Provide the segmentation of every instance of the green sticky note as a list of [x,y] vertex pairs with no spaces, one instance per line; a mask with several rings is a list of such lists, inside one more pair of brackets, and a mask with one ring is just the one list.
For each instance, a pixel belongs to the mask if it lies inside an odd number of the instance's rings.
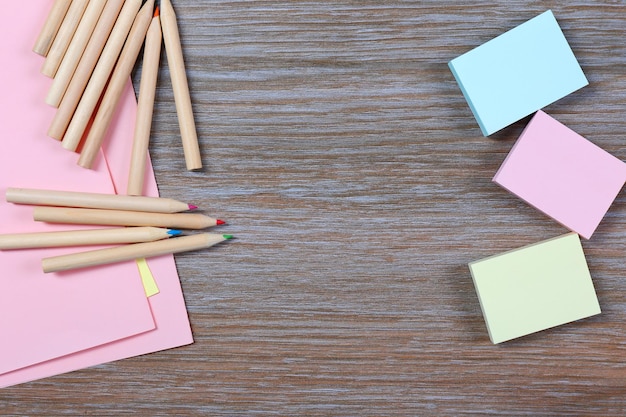
[[601,313],[579,236],[575,233],[569,233],[564,235],[470,263],[469,267],[479,299],[491,341],[495,344]]

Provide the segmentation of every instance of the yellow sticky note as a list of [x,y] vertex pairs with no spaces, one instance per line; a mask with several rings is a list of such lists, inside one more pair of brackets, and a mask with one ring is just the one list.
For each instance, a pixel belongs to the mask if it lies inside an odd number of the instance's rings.
[[600,308],[578,234],[569,233],[564,235],[470,263],[469,266],[491,341],[495,344],[594,315],[600,314]]
[[150,297],[154,295],[159,293],[159,289],[156,282],[146,261],[144,258],[135,260],[138,266],[144,288],[147,297]]

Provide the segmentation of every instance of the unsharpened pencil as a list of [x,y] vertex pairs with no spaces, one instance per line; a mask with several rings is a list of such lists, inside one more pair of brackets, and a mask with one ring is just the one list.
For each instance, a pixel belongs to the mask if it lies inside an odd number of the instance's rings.
[[125,41],[142,2],[141,0],[126,0],[99,59],[77,107],[68,126],[62,141],[62,146],[68,150],[75,151],[78,147],[89,122],[108,81],[114,66],[117,61]]
[[137,14],[111,76],[84,143],[78,162],[80,166],[90,169],[93,165],[114,114],[118,103],[130,76],[143,43],[154,12],[154,0],[148,0]]
[[60,64],[63,59],[65,54],[78,27],[88,3],[88,0],[73,0],[65,16],[41,69],[42,74],[52,78],[54,77]]
[[182,229],[202,229],[223,224],[223,221],[202,214],[182,213],[169,214],[148,212],[75,208],[36,206],[33,211],[34,220],[53,223],[94,225],[129,226],[149,226]]
[[38,54],[45,57],[47,55],[72,1],[70,0],[55,0],[55,1],[40,32],[33,48],[33,51]]
[[115,244],[149,242],[169,238],[183,233],[179,230],[153,227],[125,227],[121,228],[110,228],[75,230],[8,234],[0,234],[0,250],[25,249],[70,246],[78,246],[108,244]]
[[45,206],[84,208],[149,212],[160,213],[175,213],[197,209],[195,205],[168,198],[141,196],[133,196],[97,193],[20,188],[9,187],[6,191],[6,201],[12,203]]
[[194,170],[202,168],[202,164],[192,107],[182,50],[176,15],[170,1],[168,0],[160,0],[160,11],[163,36],[174,96],[186,164],[187,170]]
[[47,133],[51,137],[58,140],[62,139],[77,107],[84,91],[117,19],[125,0],[107,0],[105,7],[101,15],[76,69],[70,80],[58,109],[55,114]]
[[159,8],[157,7],[146,36],[143,59],[136,120],[127,189],[127,194],[139,196],[143,194],[144,181],[147,162],[150,135],[159,65],[162,42],[162,35],[159,14]]
[[231,238],[233,236],[208,233],[201,233],[161,241],[133,244],[120,246],[46,258],[42,259],[42,268],[45,273],[65,271],[132,260],[139,258],[146,258],[208,248]]
[[59,66],[49,90],[46,99],[46,103],[54,107],[58,107],[77,67],[88,43],[95,29],[107,0],[90,0],[77,29]]

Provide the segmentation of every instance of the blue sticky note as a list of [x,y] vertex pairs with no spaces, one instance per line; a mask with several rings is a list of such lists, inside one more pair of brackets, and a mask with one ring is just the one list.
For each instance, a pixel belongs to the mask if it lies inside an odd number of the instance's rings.
[[561,30],[552,12],[549,10],[452,60],[448,64],[464,95],[484,135],[488,136],[587,85],[588,81]]

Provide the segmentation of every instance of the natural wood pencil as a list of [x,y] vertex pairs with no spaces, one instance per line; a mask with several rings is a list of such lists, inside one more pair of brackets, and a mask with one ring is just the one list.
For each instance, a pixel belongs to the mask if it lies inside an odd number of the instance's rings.
[[108,0],[82,56],[78,65],[67,87],[63,98],[47,132],[48,136],[60,140],[62,139],[91,76],[124,3],[124,0]]
[[93,165],[114,114],[118,103],[130,76],[153,16],[154,10],[154,0],[147,0],[136,16],[118,60],[113,71],[87,136],[78,161],[79,166],[90,169]]
[[167,214],[147,212],[77,208],[35,206],[33,212],[34,220],[53,223],[96,225],[127,226],[148,226],[187,229],[202,229],[222,224],[223,221],[200,214],[182,213]]
[[33,48],[33,51],[38,54],[45,57],[47,55],[72,1],[70,0],[55,0],[55,1],[40,32]]
[[62,141],[62,147],[75,152],[79,144],[114,67],[117,61],[124,43],[127,37],[135,17],[141,5],[142,0],[126,0],[108,39],[82,96],[68,126]]
[[145,42],[138,102],[136,121],[127,188],[127,195],[142,195],[146,168],[153,111],[162,42],[162,34],[158,6],[147,33]]
[[131,260],[139,258],[146,258],[208,248],[233,237],[233,236],[208,233],[201,233],[160,241],[143,243],[139,243],[77,253],[46,258],[42,259],[42,268],[45,273],[56,272],[101,265]]
[[154,227],[123,227],[121,228],[111,228],[59,231],[26,233],[6,234],[0,234],[0,249],[4,250],[38,248],[71,246],[77,246],[149,242],[168,238],[179,235],[182,231],[170,229]]
[[161,213],[174,213],[197,209],[195,205],[168,198],[141,196],[132,196],[111,194],[65,191],[9,187],[6,191],[6,202],[21,204],[83,208],[91,208],[115,210],[135,211]]
[[77,67],[105,6],[107,0],[90,0],[77,29],[59,66],[46,98],[46,103],[54,107],[58,107]]
[[41,68],[41,73],[53,79],[81,20],[89,0],[73,0],[68,10],[58,31],[54,41]]
[[168,65],[170,73],[181,136],[187,170],[194,170],[202,168],[202,164],[188,84],[176,16],[173,8],[169,0],[161,0],[160,5],[160,9],[162,29]]

